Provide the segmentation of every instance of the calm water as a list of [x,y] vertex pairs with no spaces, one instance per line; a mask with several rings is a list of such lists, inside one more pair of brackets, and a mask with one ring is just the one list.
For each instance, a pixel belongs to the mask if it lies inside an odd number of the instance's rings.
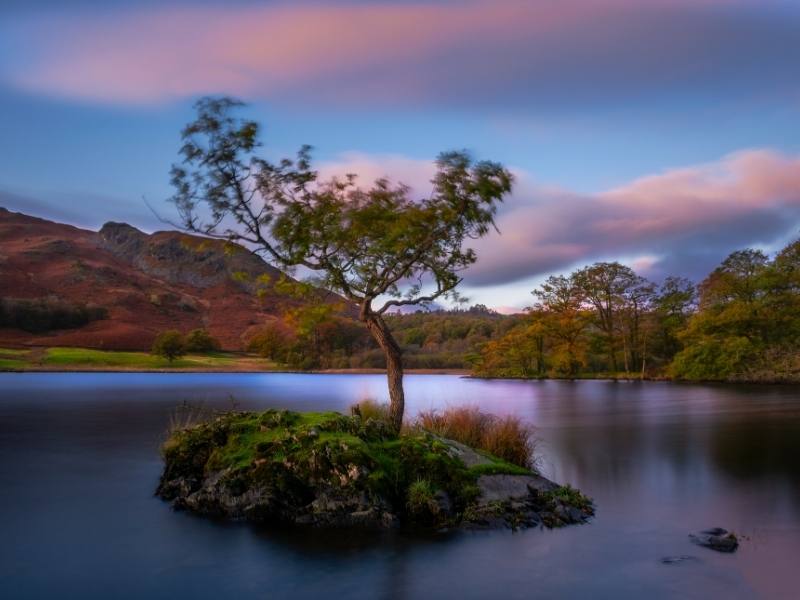
[[[436,406],[474,403],[496,413],[516,413],[537,425],[544,474],[577,486],[595,498],[599,512],[592,524],[551,531],[473,533],[425,538],[263,531],[239,524],[220,524],[174,511],[152,495],[161,468],[158,447],[173,407],[185,399],[215,407],[230,406],[232,396],[240,408],[344,409],[358,399],[386,397],[382,375],[201,374],[1,374],[0,379],[0,598],[206,598],[358,597],[369,598],[459,597],[706,598],[797,598],[800,587],[800,388],[697,386],[656,383],[479,381],[449,376],[409,376],[406,383],[410,413]],[[687,533],[718,525],[748,536],[736,554],[724,555],[689,544]],[[661,564],[660,558],[679,555],[697,557],[676,565]]]

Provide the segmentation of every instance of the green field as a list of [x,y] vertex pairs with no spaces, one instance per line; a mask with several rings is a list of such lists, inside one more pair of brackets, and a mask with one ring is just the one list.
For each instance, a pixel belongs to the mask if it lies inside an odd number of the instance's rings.
[[267,370],[274,368],[274,364],[266,360],[251,356],[220,352],[187,355],[173,361],[144,352],[120,351],[108,351],[82,348],[58,347],[44,349],[28,350],[0,348],[0,370],[109,370],[215,370],[248,371]]
[[0,370],[21,370],[29,365],[29,358],[30,351],[18,349],[0,348]]

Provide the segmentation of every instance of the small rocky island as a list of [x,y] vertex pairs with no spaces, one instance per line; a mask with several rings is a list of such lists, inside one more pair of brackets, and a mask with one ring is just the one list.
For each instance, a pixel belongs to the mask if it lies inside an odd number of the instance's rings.
[[591,501],[572,487],[558,485],[533,472],[415,427],[397,436],[383,421],[333,413],[300,413],[272,410],[261,413],[235,412],[218,415],[212,420],[174,431],[162,448],[165,466],[156,494],[178,508],[213,517],[268,523],[318,527],[385,529],[401,527],[426,529],[555,527],[584,522],[594,513]]

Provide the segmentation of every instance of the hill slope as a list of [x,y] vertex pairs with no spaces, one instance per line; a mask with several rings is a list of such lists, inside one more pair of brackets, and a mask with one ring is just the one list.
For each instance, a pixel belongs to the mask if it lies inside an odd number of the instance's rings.
[[[241,349],[250,330],[302,301],[274,289],[281,272],[240,246],[176,232],[144,233],[126,224],[108,222],[98,233],[13,212],[0,208],[0,297],[16,299],[43,299],[70,304],[90,304],[107,309],[108,317],[74,329],[61,329],[35,334],[18,329],[0,328],[0,344],[24,344],[91,347],[111,349],[148,349],[157,332],[173,328],[185,331],[201,327],[208,329],[229,350]],[[320,301],[342,303],[341,297],[320,291]]]

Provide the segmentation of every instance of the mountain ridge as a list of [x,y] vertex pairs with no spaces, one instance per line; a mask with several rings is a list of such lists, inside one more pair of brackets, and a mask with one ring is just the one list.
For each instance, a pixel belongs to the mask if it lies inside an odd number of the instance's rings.
[[[93,321],[79,328],[32,333],[17,329],[0,328],[0,344],[66,346],[128,350],[148,350],[158,332],[168,329],[190,330],[203,327],[219,340],[224,350],[243,350],[252,332],[265,323],[280,316],[284,311],[307,302],[276,288],[276,284],[285,274],[245,248],[229,242],[192,235],[177,231],[160,231],[149,234],[125,223],[108,222],[97,232],[32,216],[0,207],[0,297],[17,300],[38,300],[97,306],[107,310],[109,318]],[[343,305],[341,310],[347,310],[344,300],[332,293],[319,290],[319,301]]]

